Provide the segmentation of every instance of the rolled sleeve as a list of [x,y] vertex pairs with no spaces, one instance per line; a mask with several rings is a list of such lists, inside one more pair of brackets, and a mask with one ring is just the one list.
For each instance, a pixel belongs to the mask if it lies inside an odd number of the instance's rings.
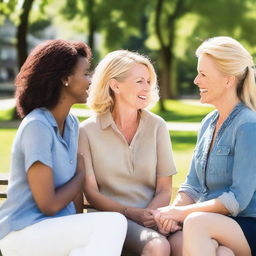
[[22,151],[24,152],[25,166],[26,173],[35,162],[39,161],[44,164],[51,168],[53,167],[52,154],[51,150],[53,141],[52,134],[49,127],[38,120],[34,120],[26,125],[23,130],[22,135],[22,142],[21,140]]
[[236,141],[234,151],[234,161],[232,177],[232,184],[228,192],[222,194],[219,198],[221,201],[234,217],[242,211],[248,206],[255,192],[256,188],[256,169],[255,165],[256,151],[256,123],[245,123],[238,128],[236,135]]
[[168,128],[164,120],[160,120],[162,121],[160,126],[158,130],[157,139],[157,175],[160,176],[168,176],[176,174],[177,172],[173,157],[172,147]]
[[220,196],[218,198],[225,207],[229,212],[234,217],[238,215],[239,211],[239,205],[235,197],[234,193],[230,192],[225,192]]

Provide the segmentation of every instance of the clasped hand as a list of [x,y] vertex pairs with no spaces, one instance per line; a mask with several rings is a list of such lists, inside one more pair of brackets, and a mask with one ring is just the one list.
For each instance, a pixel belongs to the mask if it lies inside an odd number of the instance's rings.
[[165,206],[167,207],[158,208],[154,213],[154,218],[156,222],[159,232],[165,235],[182,229],[181,224],[183,222],[184,218],[184,211],[182,207],[176,206],[178,207],[172,206]]

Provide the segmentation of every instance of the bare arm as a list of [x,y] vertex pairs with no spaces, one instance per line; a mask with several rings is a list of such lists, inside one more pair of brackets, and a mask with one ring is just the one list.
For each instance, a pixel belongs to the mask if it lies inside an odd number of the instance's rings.
[[194,200],[185,193],[183,192],[179,192],[176,197],[173,203],[173,206],[182,206],[192,204],[196,203],[194,201]]
[[78,165],[76,175],[68,182],[62,186],[56,189],[54,186],[54,183],[52,169],[38,161],[29,168],[27,175],[30,188],[32,192],[33,197],[36,203],[39,208],[44,214],[49,216],[54,215],[62,209],[72,201],[77,196],[79,191],[81,191],[84,180],[84,168]]
[[152,209],[156,209],[164,206],[169,205],[171,198],[172,177],[173,176],[167,176],[161,177],[163,176],[159,176],[157,177],[156,186],[156,190],[155,195],[151,202],[150,203],[147,208]]

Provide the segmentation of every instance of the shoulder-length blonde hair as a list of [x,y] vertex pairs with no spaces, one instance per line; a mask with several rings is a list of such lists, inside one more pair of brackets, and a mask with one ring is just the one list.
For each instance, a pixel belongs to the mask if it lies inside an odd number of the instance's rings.
[[220,36],[211,38],[205,41],[200,45],[196,51],[196,56],[199,57],[203,54],[206,54],[212,57],[216,62],[220,71],[228,75],[232,75],[236,77],[237,81],[237,94],[241,101],[247,106],[253,110],[256,110],[256,92],[255,75],[253,59],[247,50],[237,41],[230,37]]
[[114,94],[110,86],[110,80],[115,79],[121,81],[126,78],[129,70],[136,64],[144,64],[148,69],[150,76],[150,85],[149,102],[148,107],[152,106],[157,102],[159,98],[157,82],[157,77],[153,66],[148,58],[137,53],[126,50],[118,50],[110,53],[105,56],[100,62],[95,69],[89,91],[89,95],[87,103],[96,113],[100,114],[104,113],[109,110],[112,111],[114,104]]

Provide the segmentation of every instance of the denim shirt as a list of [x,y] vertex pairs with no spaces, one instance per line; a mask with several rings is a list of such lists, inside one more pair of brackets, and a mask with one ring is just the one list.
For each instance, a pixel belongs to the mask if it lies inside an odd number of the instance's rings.
[[256,217],[256,166],[255,162],[256,158],[256,113],[248,108],[243,103],[239,103],[234,108],[217,133],[211,152],[209,151],[215,128],[219,114],[217,110],[213,111],[207,115],[204,119],[200,130],[189,173],[184,184],[181,185],[179,192],[184,192],[190,196],[195,202],[200,202],[218,198],[228,210],[232,216]]
[[74,175],[76,170],[76,162],[78,139],[78,122],[77,118],[70,114],[66,118],[65,123],[65,127],[63,136],[60,135],[57,124],[51,112],[44,108],[38,108],[29,113],[23,120],[16,134],[12,150],[11,173],[7,194],[8,196],[0,208],[0,239],[13,231],[19,230],[38,222],[49,218],[65,216],[76,213],[73,202],[71,202],[53,216],[47,216],[42,213],[38,207],[34,199],[27,180],[27,172],[34,162],[39,161],[52,169],[55,189],[70,181]]

